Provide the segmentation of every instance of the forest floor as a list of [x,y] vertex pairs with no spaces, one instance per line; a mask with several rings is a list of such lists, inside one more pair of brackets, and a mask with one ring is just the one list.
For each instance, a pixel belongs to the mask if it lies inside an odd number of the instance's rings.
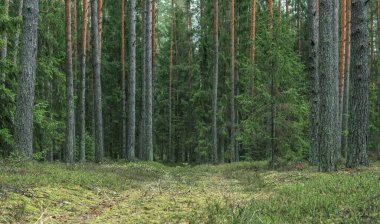
[[59,163],[27,163],[23,165],[12,163],[0,162],[0,223],[380,223],[380,164],[357,170],[348,170],[342,169],[338,172],[330,174],[316,172],[314,167],[290,166],[280,171],[270,171],[266,162],[244,162],[233,164],[192,166],[185,164],[174,166],[167,166],[157,163],[116,163],[97,165],[89,163],[69,166]]

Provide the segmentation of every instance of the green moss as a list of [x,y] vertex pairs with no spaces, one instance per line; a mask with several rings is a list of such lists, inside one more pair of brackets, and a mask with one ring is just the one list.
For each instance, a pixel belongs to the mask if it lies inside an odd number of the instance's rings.
[[380,169],[376,166],[358,171],[343,171],[333,174],[317,173],[308,167],[303,171],[266,171],[267,162],[251,163],[246,162],[233,164],[192,166],[186,165],[169,167],[161,164],[140,162],[140,163],[83,164],[72,166],[61,164],[48,164],[30,163],[21,165],[3,164],[0,168],[0,223],[7,222],[23,223],[36,222],[39,218],[51,223],[176,223],[188,221],[192,223],[309,223],[372,222],[380,219],[380,188],[378,188]]

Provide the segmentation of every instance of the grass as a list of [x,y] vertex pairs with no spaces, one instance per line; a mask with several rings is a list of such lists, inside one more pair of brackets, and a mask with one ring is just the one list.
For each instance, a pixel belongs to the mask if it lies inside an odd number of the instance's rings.
[[157,163],[141,163],[81,164],[69,166],[59,163],[27,163],[20,165],[13,163],[0,163],[0,223],[169,223],[330,223],[380,223],[380,166],[377,164],[369,168],[358,170],[343,170],[330,174],[314,172],[315,167],[307,167],[303,170],[289,169],[285,171],[268,171],[266,162],[242,163],[220,165],[178,166],[167,166]]

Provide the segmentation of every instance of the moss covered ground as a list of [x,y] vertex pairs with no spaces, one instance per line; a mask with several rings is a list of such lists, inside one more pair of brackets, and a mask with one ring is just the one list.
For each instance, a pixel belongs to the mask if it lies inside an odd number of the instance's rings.
[[314,167],[302,167],[292,166],[280,171],[270,171],[266,162],[245,162],[233,164],[192,166],[185,164],[174,166],[167,166],[157,163],[116,163],[97,165],[89,163],[69,166],[59,163],[26,163],[22,165],[15,163],[1,162],[0,167],[0,223],[380,223],[380,166],[377,164],[370,167],[357,170],[348,170],[342,169],[338,172],[329,174],[316,172]]

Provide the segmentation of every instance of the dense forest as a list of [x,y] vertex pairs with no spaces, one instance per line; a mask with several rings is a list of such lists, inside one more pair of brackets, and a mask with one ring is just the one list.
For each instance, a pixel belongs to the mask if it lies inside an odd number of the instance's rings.
[[380,0],[82,0],[0,0],[0,223],[307,223],[377,223],[380,219],[380,162]]
[[375,1],[319,1],[247,1],[199,1],[195,0],[159,1],[107,1],[67,0],[41,1],[3,0],[1,11],[1,102],[0,138],[2,158],[21,155],[36,160],[76,162],[126,159],[130,161],[140,160],[173,162],[216,163],[270,159],[274,168],[287,161],[308,160],[313,164],[318,164],[322,171],[336,170],[337,162],[346,159],[348,168],[368,164],[368,152],[378,155],[380,134],[379,117],[380,100],[379,87],[378,27],[379,13]]

